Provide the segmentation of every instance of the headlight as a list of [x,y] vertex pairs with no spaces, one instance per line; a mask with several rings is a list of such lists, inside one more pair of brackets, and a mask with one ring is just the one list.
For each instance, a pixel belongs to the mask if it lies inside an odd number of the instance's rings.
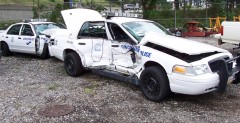
[[202,64],[204,65],[194,66],[193,69],[195,70],[195,74],[197,75],[206,74],[204,73],[209,73],[210,72],[207,66],[208,65]]
[[186,66],[176,65],[174,66],[172,71],[175,73],[189,75],[199,75],[207,73],[209,73],[209,69],[208,69],[207,65],[203,64],[205,65],[193,66]]

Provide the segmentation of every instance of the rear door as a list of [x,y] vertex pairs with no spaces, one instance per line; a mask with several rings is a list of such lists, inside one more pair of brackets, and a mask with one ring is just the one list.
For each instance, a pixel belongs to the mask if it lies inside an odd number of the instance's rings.
[[9,49],[12,51],[18,51],[18,45],[17,43],[19,39],[18,40],[19,36],[20,30],[22,26],[22,24],[17,24],[15,25],[14,25],[9,29],[4,37],[6,39],[4,39],[7,43],[9,45]]

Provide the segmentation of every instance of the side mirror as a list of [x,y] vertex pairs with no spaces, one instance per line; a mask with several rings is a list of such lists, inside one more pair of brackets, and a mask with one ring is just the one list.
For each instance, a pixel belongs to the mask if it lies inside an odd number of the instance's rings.
[[50,35],[44,35],[48,38],[50,38],[52,36]]

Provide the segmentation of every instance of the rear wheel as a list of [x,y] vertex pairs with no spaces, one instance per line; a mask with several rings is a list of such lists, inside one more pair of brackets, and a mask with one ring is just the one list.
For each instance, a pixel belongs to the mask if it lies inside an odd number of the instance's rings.
[[165,71],[160,67],[156,66],[152,67],[150,67],[145,69],[142,73],[140,77],[140,87],[144,95],[147,99],[151,101],[158,102],[163,101],[171,92],[170,90],[168,78]]
[[4,56],[10,56],[12,54],[10,50],[9,49],[8,44],[4,42],[1,42],[1,48],[3,57]]
[[81,60],[78,54],[74,52],[73,52],[66,54],[66,55],[64,59],[64,67],[66,71],[69,76],[76,77],[80,75],[84,72],[84,68],[83,68]]

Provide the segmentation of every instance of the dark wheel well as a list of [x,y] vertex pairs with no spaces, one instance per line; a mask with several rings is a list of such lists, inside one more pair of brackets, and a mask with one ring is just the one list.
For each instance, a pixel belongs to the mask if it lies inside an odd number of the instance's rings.
[[[156,66],[161,68],[165,73],[167,76],[167,73],[163,66],[160,64],[156,62],[152,61],[149,61],[144,64],[145,70],[147,68]],[[168,79],[168,78],[167,77],[167,79]],[[170,86],[170,83],[169,84]]]
[[[5,43],[7,42],[4,41],[0,41],[0,44]],[[1,48],[1,44],[0,46]]]
[[159,66],[160,67],[166,72],[166,71],[163,66],[156,62],[152,61],[149,61],[145,63],[144,66],[146,68],[155,66]]
[[6,41],[0,41],[0,49],[1,51],[2,43]]
[[65,49],[63,53],[64,58],[66,55],[67,54],[73,52],[77,53],[77,52],[71,49]]

